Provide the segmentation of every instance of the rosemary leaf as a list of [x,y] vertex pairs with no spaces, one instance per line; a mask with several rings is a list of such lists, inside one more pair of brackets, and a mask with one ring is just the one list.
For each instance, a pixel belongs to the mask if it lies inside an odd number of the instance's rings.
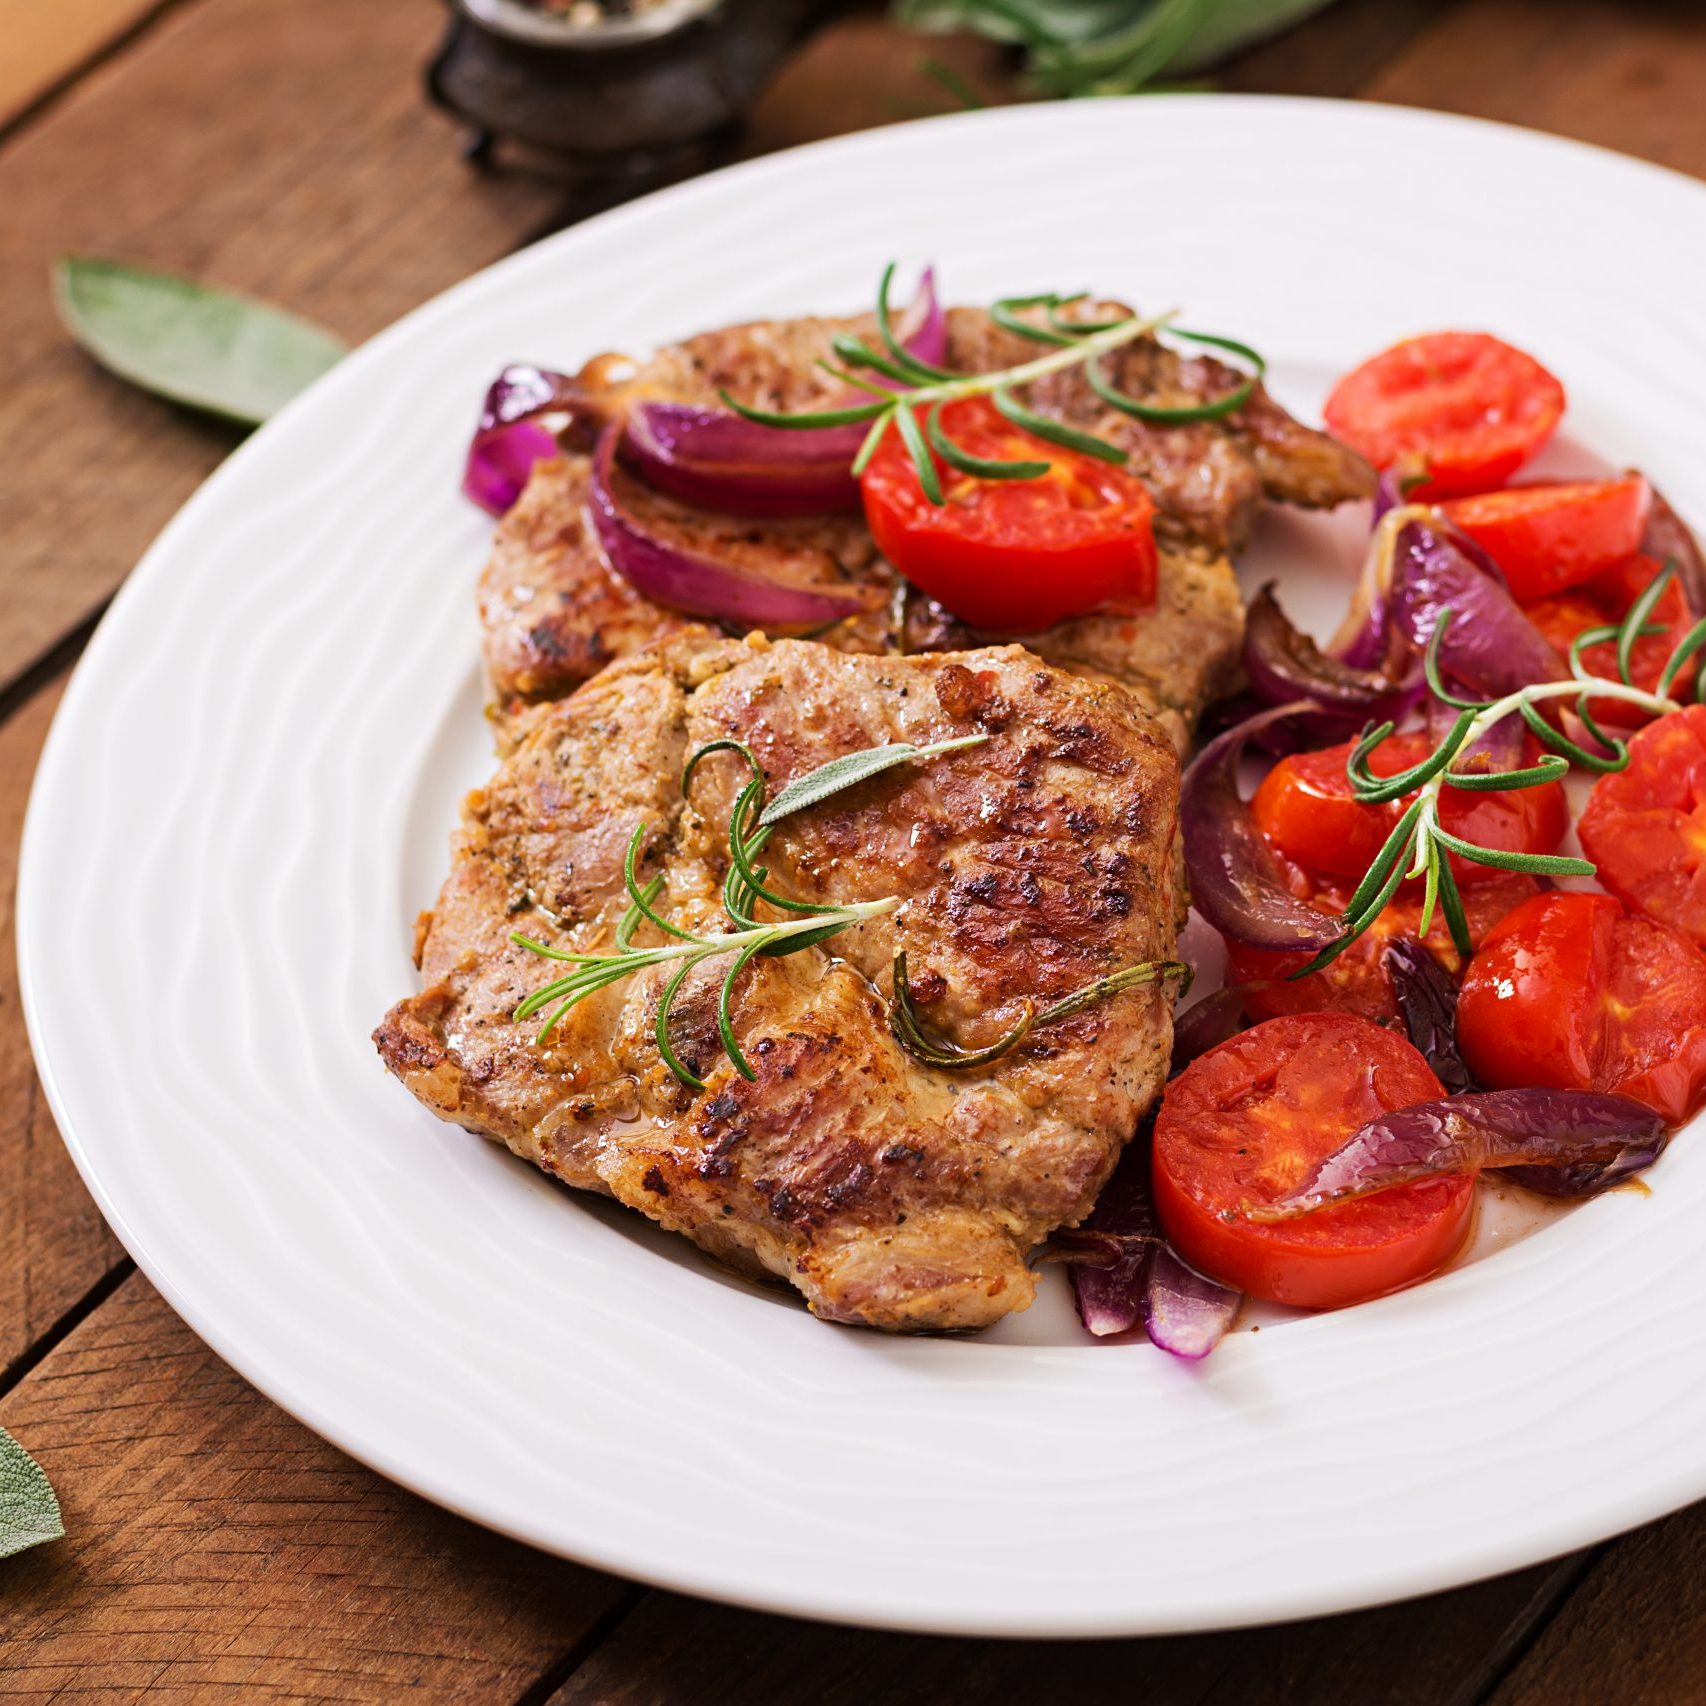
[[836,758],[792,781],[764,809],[757,820],[765,828],[798,811],[814,805],[843,790],[895,766],[982,744],[990,737],[981,733],[921,746],[900,742],[866,749]]

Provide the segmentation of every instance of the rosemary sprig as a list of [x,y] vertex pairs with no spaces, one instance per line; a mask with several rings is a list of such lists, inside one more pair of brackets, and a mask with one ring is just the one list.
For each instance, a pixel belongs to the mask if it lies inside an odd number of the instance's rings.
[[[1292,977],[1305,977],[1329,965],[1369,928],[1404,880],[1422,879],[1425,885],[1418,933],[1426,936],[1437,910],[1442,913],[1457,951],[1467,960],[1474,949],[1449,855],[1501,870],[1551,876],[1593,876],[1597,867],[1585,859],[1502,850],[1476,845],[1442,828],[1440,804],[1445,787],[1477,791],[1519,790],[1562,779],[1574,765],[1601,775],[1623,770],[1630,760],[1627,742],[1600,729],[1590,701],[1615,699],[1657,717],[1679,708],[1673,689],[1690,660],[1701,654],[1694,681],[1695,699],[1706,697],[1706,618],[1695,623],[1674,647],[1654,692],[1635,686],[1632,676],[1634,644],[1665,629],[1647,620],[1676,572],[1669,562],[1619,623],[1584,631],[1571,646],[1571,679],[1533,684],[1491,702],[1453,696],[1441,676],[1439,651],[1455,612],[1442,608],[1424,654],[1427,682],[1434,695],[1459,713],[1448,734],[1424,760],[1400,773],[1381,778],[1372,771],[1369,759],[1396,730],[1391,721],[1366,728],[1346,763],[1356,799],[1377,804],[1415,795],[1343,911],[1343,933]],[[1458,761],[1499,724],[1517,715],[1547,750],[1536,763],[1504,771],[1458,768]],[[1538,708],[1541,702],[1575,697],[1575,712],[1596,747],[1582,745],[1549,723]],[[1586,648],[1614,643],[1618,677],[1597,676],[1583,660]]]
[[[898,764],[926,760],[983,743],[991,737],[982,733],[924,745],[892,743],[841,756],[794,780],[767,804],[764,771],[749,746],[731,737],[712,741],[695,751],[683,771],[682,790],[687,795],[699,766],[716,752],[735,752],[750,772],[731,809],[727,835],[730,862],[722,893],[724,910],[734,929],[709,936],[684,928],[656,910],[667,879],[661,873],[642,884],[637,871],[650,826],[639,822],[629,841],[624,862],[624,886],[630,903],[614,934],[614,953],[574,952],[515,931],[509,940],[539,957],[574,968],[526,996],[513,1012],[518,1023],[551,1009],[536,1040],[543,1045],[568,1012],[594,994],[650,966],[675,966],[659,1000],[653,1033],[660,1056],[675,1078],[693,1090],[704,1089],[704,1080],[675,1053],[670,1036],[671,1008],[694,968],[713,960],[727,960],[717,1002],[717,1027],[724,1051],[735,1070],[750,1081],[757,1078],[734,1033],[731,1006],[734,988],[753,959],[797,953],[901,905],[898,896],[842,905],[808,903],[771,887],[769,868],[756,861],[780,821]],[[980,1051],[977,1057],[929,1042],[917,1024],[902,953],[897,956],[890,1026],[903,1047],[931,1065],[966,1066],[997,1058],[1039,1026],[1055,1022],[1137,984],[1190,973],[1174,962],[1145,963],[1101,979],[1039,1013],[1028,1005],[1023,1024],[993,1051]],[[636,947],[633,936],[647,922],[669,939],[656,947]],[[760,902],[788,915],[778,920],[758,916]]]
[[[568,1012],[592,995],[651,966],[676,965],[658,1004],[654,1039],[664,1063],[679,1081],[698,1090],[704,1082],[674,1051],[669,1030],[672,1007],[692,971],[708,961],[728,960],[717,1003],[718,1036],[733,1067],[749,1080],[757,1077],[734,1034],[730,1009],[735,985],[751,961],[760,955],[779,957],[803,950],[901,904],[898,896],[844,905],[820,905],[788,896],[769,886],[769,868],[755,863],[777,820],[897,764],[929,758],[984,742],[989,736],[980,734],[923,746],[897,742],[841,757],[794,781],[767,810],[764,772],[749,747],[736,739],[717,739],[698,748],[683,770],[682,789],[687,795],[699,766],[712,754],[729,750],[743,758],[751,774],[732,808],[728,829],[730,864],[723,890],[724,909],[735,929],[710,936],[684,928],[660,914],[656,904],[667,882],[661,873],[642,885],[637,870],[650,825],[637,823],[626,850],[623,879],[630,905],[616,929],[614,953],[574,953],[516,931],[510,940],[537,955],[575,968],[530,994],[514,1010],[517,1023],[551,1008],[537,1039],[543,1045]],[[634,935],[647,922],[670,939],[660,946],[635,947]],[[760,901],[788,915],[780,920],[759,918],[756,910]]]
[[1193,974],[1189,965],[1174,961],[1142,962],[1095,981],[1041,1011],[1028,999],[1019,1021],[999,1039],[982,1049],[968,1050],[946,1041],[932,1041],[924,1031],[911,996],[905,950],[898,950],[893,963],[893,995],[889,1009],[891,1031],[904,1050],[925,1064],[939,1069],[964,1070],[992,1064],[1019,1046],[1033,1031],[1073,1015],[1133,987],[1173,979],[1180,980],[1175,1000],[1188,993]]
[[[1024,406],[1013,393],[1056,372],[1082,365],[1087,384],[1110,408],[1146,422],[1172,424],[1221,418],[1246,403],[1266,371],[1257,352],[1231,339],[1171,327],[1172,313],[1089,321],[1065,313],[1087,299],[1086,293],[1046,293],[1001,299],[988,310],[996,325],[1049,348],[1047,354],[1002,370],[966,375],[924,361],[908,350],[895,331],[889,300],[896,266],[890,262],[882,273],[874,312],[880,348],[851,333],[837,335],[830,346],[837,361],[820,363],[835,379],[874,398],[845,408],[788,413],[747,405],[721,389],[722,403],[744,418],[771,427],[806,430],[864,424],[869,427],[851,467],[861,475],[891,428],[899,435],[930,503],[947,501],[936,460],[973,479],[1023,480],[1043,477],[1051,466],[1046,460],[981,458],[955,442],[942,427],[941,412],[946,403],[986,395],[1005,418],[1036,438],[1125,466],[1128,452],[1102,436],[1055,421]],[[1100,359],[1126,344],[1163,329],[1178,338],[1228,351],[1250,365],[1250,373],[1224,396],[1186,406],[1164,408],[1119,391],[1101,372]],[[1042,320],[1024,317],[1024,310],[1045,310]]]

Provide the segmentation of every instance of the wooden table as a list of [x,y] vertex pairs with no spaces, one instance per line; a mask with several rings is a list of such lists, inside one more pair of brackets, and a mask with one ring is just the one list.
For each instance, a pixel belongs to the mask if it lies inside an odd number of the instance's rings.
[[[158,528],[232,445],[230,433],[133,392],[90,366],[58,330],[45,288],[51,257],[82,248],[157,262],[284,301],[357,340],[466,274],[583,211],[563,189],[530,177],[482,179],[463,166],[451,126],[421,102],[418,74],[442,15],[418,0],[0,0],[0,904],[0,1420],[35,1452],[59,1488],[69,1538],[0,1564],[0,1696],[428,1700],[511,1702],[966,1702],[1140,1699],[1151,1705],[1295,1701],[1317,1706],[1491,1701],[1503,1706],[1706,1700],[1706,1506],[1562,1561],[1409,1605],[1266,1631],[1153,1641],[1010,1645],[844,1631],[703,1604],[546,1558],[438,1511],[347,1460],[243,1384],[174,1317],[111,1237],[74,1174],[38,1091],[19,1012],[10,923],[17,833],[34,764],[65,678],[107,600]],[[1706,175],[1706,10],[1685,0],[1343,0],[1334,11],[1229,70],[1225,85],[1441,107],[1556,130]],[[761,151],[942,106],[908,44],[870,10],[826,26],[761,103],[748,146]],[[940,53],[993,99],[1008,91],[997,57],[969,40]],[[1413,184],[1421,229],[1434,187]],[[1613,1461],[1581,1464],[1582,1475],[1616,1475]],[[1664,232],[1644,264],[1667,264]]]

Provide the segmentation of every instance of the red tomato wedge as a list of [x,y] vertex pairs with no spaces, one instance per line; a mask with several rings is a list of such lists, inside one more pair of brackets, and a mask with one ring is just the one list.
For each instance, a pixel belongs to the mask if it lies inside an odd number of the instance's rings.
[[[1325,1011],[1352,1013],[1384,1024],[1398,1021],[1399,1010],[1383,954],[1395,939],[1420,936],[1421,899],[1416,895],[1399,894],[1357,940],[1324,969],[1299,980],[1291,977],[1314,957],[1306,952],[1284,953],[1250,948],[1230,939],[1226,940],[1230,983],[1241,985],[1244,1008],[1255,1018]],[[1514,873],[1493,873],[1495,879],[1464,890],[1462,897],[1471,943],[1479,943],[1510,911],[1538,892],[1534,878]],[[1462,965],[1443,917],[1437,910],[1424,943],[1445,969],[1457,973]],[[1305,881],[1292,883],[1294,891],[1332,913],[1342,913],[1353,886],[1323,887]]]
[[[1579,587],[1525,606],[1527,616],[1566,660],[1576,637],[1589,629],[1614,624],[1624,615],[1663,567],[1654,558],[1637,555],[1598,573]],[[1663,631],[1639,638],[1633,648],[1630,673],[1635,686],[1654,692],[1673,651],[1693,622],[1682,588],[1673,580],[1660,596],[1647,621]],[[1647,713],[1625,701],[1597,695],[1590,703],[1595,720],[1640,728],[1649,720]],[[1583,649],[1582,660],[1592,672],[1614,680],[1619,679],[1615,643],[1607,641]],[[1682,678],[1684,697],[1689,692],[1693,671],[1685,668]]]
[[[1413,796],[1377,805],[1356,800],[1345,766],[1355,745],[1350,743],[1284,757],[1266,775],[1251,803],[1256,822],[1276,850],[1317,877],[1361,880]],[[1446,831],[1479,845],[1504,851],[1546,853],[1556,848],[1568,829],[1568,809],[1561,783],[1551,782],[1534,788],[1502,792],[1480,792],[1446,788],[1441,795],[1441,822]],[[1368,767],[1379,777],[1392,776],[1423,761],[1435,744],[1420,733],[1391,737],[1371,754]],[[1502,875],[1497,869],[1451,856],[1452,870],[1462,886],[1489,881]],[[1526,762],[1533,763],[1541,750],[1531,739]]]
[[1644,532],[1653,494],[1645,479],[1636,474],[1590,482],[1520,486],[1451,500],[1442,506],[1446,514],[1492,556],[1507,577],[1513,596],[1525,603],[1576,585],[1636,554]]
[[1277,1224],[1252,1223],[1242,1210],[1281,1199],[1365,1122],[1444,1093],[1422,1056],[1396,1033],[1345,1014],[1312,1014],[1270,1020],[1203,1054],[1169,1085],[1154,1132],[1153,1195],[1161,1224],[1180,1255],[1204,1274],[1256,1296],[1304,1308],[1335,1308],[1390,1292],[1434,1272],[1454,1255],[1468,1231],[1475,1186],[1471,1176],[1430,1179]]
[[1660,718],[1630,738],[1630,763],[1624,771],[1599,778],[1580,820],[1579,833],[1584,854],[1597,865],[1600,883],[1631,908],[1678,929],[1698,943],[1706,944],[1706,707],[1693,705]]
[[891,428],[860,480],[866,517],[879,550],[901,575],[975,629],[999,633],[1032,632],[1089,612],[1134,613],[1153,604],[1158,583],[1153,500],[1137,476],[1090,455],[1045,443],[1007,421],[985,397],[956,401],[942,409],[941,429],[971,455],[991,460],[1048,462],[1048,473],[1031,480],[970,477],[936,460],[946,502],[937,506],[927,498],[897,430]]
[[1683,1120],[1706,1100],[1706,955],[1678,930],[1629,912],[1611,895],[1553,892],[1537,896],[1514,911],[1490,933],[1463,978],[1458,1007],[1458,1039],[1466,1064],[1490,1088],[1549,1087],[1611,1091],[1634,1097],[1674,1124]]
[[1329,431],[1383,469],[1411,454],[1425,458],[1430,478],[1414,495],[1425,498],[1489,489],[1506,481],[1549,440],[1562,416],[1566,398],[1560,382],[1533,358],[1487,333],[1443,332],[1411,338],[1370,359],[1339,381],[1323,411]]

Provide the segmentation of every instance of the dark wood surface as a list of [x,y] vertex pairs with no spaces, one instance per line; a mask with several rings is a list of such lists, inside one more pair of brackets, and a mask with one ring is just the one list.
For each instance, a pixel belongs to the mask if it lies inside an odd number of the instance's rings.
[[[230,433],[119,386],[85,361],[58,330],[46,294],[46,265],[68,249],[121,253],[269,295],[358,338],[495,257],[588,210],[589,199],[539,177],[480,178],[460,161],[455,129],[420,100],[418,75],[443,19],[425,0],[66,0],[60,30],[47,0],[0,0],[0,779],[0,1417],[43,1461],[63,1499],[69,1538],[0,1564],[0,1698],[139,1698],[600,1703],[1066,1701],[1105,1697],[1153,1702],[1561,1706],[1706,1700],[1706,1506],[1575,1557],[1408,1605],[1276,1629],[1182,1639],[1061,1645],[973,1642],[839,1630],[690,1601],[539,1556],[430,1507],[345,1459],[244,1385],[180,1324],[119,1250],[65,1158],[29,1062],[10,948],[16,840],[29,779],[62,684],[94,620],[148,540],[232,444]],[[1225,71],[1225,87],[1384,100],[1483,115],[1579,136],[1706,176],[1706,7],[1684,0],[1344,0],[1317,20]],[[867,9],[824,26],[760,101],[744,149],[752,153],[942,108],[943,95],[917,68],[918,50]],[[1013,97],[1002,59],[982,43],[950,40],[936,50],[991,101]],[[1412,185],[1420,222],[1436,189]]]

